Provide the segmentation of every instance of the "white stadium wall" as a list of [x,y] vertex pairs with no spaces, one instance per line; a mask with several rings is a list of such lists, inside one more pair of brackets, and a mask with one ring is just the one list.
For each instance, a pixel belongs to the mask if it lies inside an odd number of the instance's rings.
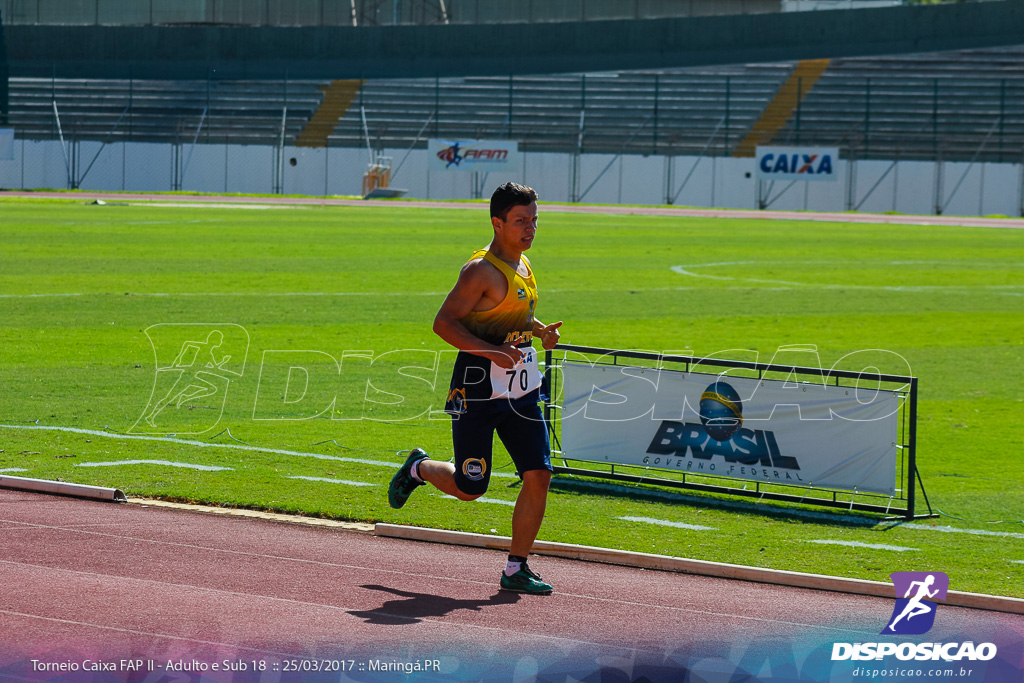
[[[406,198],[463,199],[488,196],[495,185],[510,179],[536,186],[544,201],[607,204],[673,205],[703,207],[784,210],[889,212],[924,214],[973,215],[1022,216],[1024,177],[1021,164],[863,160],[854,162],[839,159],[834,182],[757,181],[754,158],[582,155],[577,163],[571,154],[521,152],[508,174],[456,171],[429,171],[427,150],[391,149],[382,152],[393,159],[392,187],[406,189]],[[182,145],[176,149],[169,144],[83,142],[65,149],[59,141],[14,141],[14,160],[0,160],[0,187],[10,189],[68,189],[68,162],[73,163],[80,189],[96,191],[168,191],[177,189],[176,174],[182,191],[267,194],[275,192],[279,167],[283,173],[280,190],[287,195],[359,195],[370,157],[366,149],[284,147],[282,164],[274,147],[233,145]]]

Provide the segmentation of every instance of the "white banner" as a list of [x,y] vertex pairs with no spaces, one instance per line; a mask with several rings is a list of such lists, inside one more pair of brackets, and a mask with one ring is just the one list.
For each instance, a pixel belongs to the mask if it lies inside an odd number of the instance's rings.
[[0,160],[12,160],[15,158],[14,153],[14,129],[10,128],[0,128]]
[[433,139],[428,141],[429,171],[466,171],[499,172],[513,170],[519,165],[518,151],[518,143],[514,141],[490,140],[455,141]]
[[839,153],[838,148],[802,147],[756,147],[757,180],[786,180],[831,181],[837,180]]
[[890,495],[895,494],[899,395],[892,391],[859,389],[831,384],[754,379],[621,366],[593,366],[567,362],[562,367],[564,391],[561,444],[569,459],[632,465],[765,482],[862,491]]

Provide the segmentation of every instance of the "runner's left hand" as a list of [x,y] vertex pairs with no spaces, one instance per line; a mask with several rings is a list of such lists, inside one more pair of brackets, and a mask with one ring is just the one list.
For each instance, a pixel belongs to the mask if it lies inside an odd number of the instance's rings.
[[558,343],[560,335],[557,330],[563,323],[563,321],[558,321],[558,322],[540,327],[539,334],[544,350],[550,350]]

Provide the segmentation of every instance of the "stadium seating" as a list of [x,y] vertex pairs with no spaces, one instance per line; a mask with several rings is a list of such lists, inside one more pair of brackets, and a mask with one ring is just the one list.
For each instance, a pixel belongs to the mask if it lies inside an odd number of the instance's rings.
[[835,59],[802,102],[798,118],[794,116],[776,139],[776,143],[805,143],[840,147],[843,158],[973,160],[1020,162],[1024,145],[1024,46],[1011,48],[911,55],[888,58]]
[[[88,81],[40,78],[13,78],[10,84],[10,124],[20,139],[52,139],[58,136],[55,101],[65,139],[115,141],[193,142],[274,145],[281,140],[283,118],[285,144],[295,144],[313,118],[321,129],[304,144],[358,147],[394,148],[423,147],[428,138],[454,139],[505,138],[517,140],[525,151],[731,156],[794,69],[793,62],[636,72],[538,76],[371,80],[355,84],[329,115],[317,115],[330,81]],[[772,143],[839,146],[845,158],[1019,161],[1024,144],[1024,51],[1023,47],[893,57],[832,60]],[[329,119],[338,117],[331,131]]]

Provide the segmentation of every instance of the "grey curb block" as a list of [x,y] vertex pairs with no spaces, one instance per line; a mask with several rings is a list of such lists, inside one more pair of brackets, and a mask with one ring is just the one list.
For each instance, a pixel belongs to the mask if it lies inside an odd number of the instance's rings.
[[62,495],[115,502],[126,502],[127,498],[120,489],[62,482],[21,477],[0,474],[0,488],[7,488],[11,489]]
[[[752,567],[723,563],[554,542],[536,541],[532,553],[571,559],[764,583],[869,596],[890,599],[895,599],[893,586],[889,583]],[[508,551],[511,537],[497,536],[379,523],[374,526],[374,535],[388,537]],[[1019,614],[1024,614],[1024,599],[954,591],[948,591],[944,604],[963,607]]]

